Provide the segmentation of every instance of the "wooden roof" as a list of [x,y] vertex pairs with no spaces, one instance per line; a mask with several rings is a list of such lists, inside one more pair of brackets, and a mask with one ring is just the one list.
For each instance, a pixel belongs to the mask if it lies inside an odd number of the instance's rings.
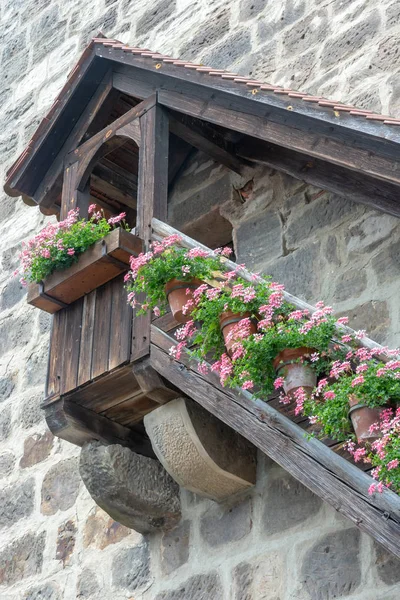
[[[68,80],[21,155],[8,171],[5,186],[6,193],[12,196],[22,195],[27,202],[49,207],[55,201],[44,198],[60,174],[63,159],[71,149],[106,124],[104,118],[99,128],[99,116],[107,103],[112,107],[112,90],[139,101],[156,92],[158,102],[169,109],[243,135],[235,150],[238,157],[268,165],[325,188],[341,192],[361,203],[367,195],[367,203],[396,216],[400,215],[398,196],[400,181],[400,120],[339,102],[246,78],[226,71],[178,60],[146,49],[132,47],[115,40],[98,37],[92,40],[69,75]],[[326,162],[333,170],[331,188],[326,186]],[[312,158],[314,162],[304,168],[304,160]],[[258,146],[248,142],[258,137]]]

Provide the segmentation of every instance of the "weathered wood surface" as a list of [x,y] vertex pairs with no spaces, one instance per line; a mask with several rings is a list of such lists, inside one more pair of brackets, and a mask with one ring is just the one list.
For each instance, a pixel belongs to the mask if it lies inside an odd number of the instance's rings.
[[56,402],[45,408],[45,416],[49,429],[55,435],[76,445],[81,446],[90,441],[97,440],[106,444],[118,444],[128,447],[136,453],[155,458],[150,441],[143,432],[133,430],[82,406],[60,397]]
[[[131,334],[132,310],[126,301],[126,293],[122,274],[54,315],[50,344],[46,396],[49,402],[56,394],[63,395],[111,371],[115,376],[115,369],[130,360],[131,348]],[[92,391],[95,401],[98,393],[115,395],[119,393],[118,380],[107,388],[106,382],[96,384]],[[130,376],[129,387],[135,383],[134,376]],[[87,390],[81,394],[85,397]]]
[[217,144],[213,140],[206,136],[205,132],[200,130],[193,126],[191,127],[183,123],[176,118],[170,115],[169,117],[170,131],[174,134],[209,156],[217,162],[222,164],[231,170],[239,174],[241,174],[243,167],[243,162],[236,156]]
[[50,300],[54,298],[68,305],[114,278],[128,269],[130,256],[139,254],[142,249],[141,239],[121,228],[117,228],[108,234],[104,239],[97,242],[79,257],[78,261],[66,270],[56,271],[44,281],[44,293],[49,297],[42,297],[39,284],[29,284],[27,299],[28,303],[50,313],[54,313],[60,310],[62,306]]
[[396,217],[400,217],[400,188],[392,184],[377,180],[371,177],[307,156],[298,152],[264,142],[253,138],[240,143],[236,147],[237,155],[256,163],[265,165],[278,170],[305,182],[342,196],[349,200],[369,206],[377,210],[381,210]]
[[180,394],[170,388],[168,388],[160,376],[151,365],[149,357],[132,364],[132,371],[143,394],[158,404],[163,404],[179,396]]
[[185,351],[179,361],[171,358],[167,351],[176,341],[152,325],[151,363],[156,370],[171,383],[176,386],[206,409],[246,438],[262,451],[274,460],[298,480],[364,531],[373,537],[387,549],[400,558],[400,497],[389,491],[369,497],[368,489],[373,479],[315,439],[307,440],[299,426],[294,423],[267,404],[255,399],[248,392],[222,389],[214,372],[204,376],[198,373],[196,364]]
[[70,134],[45,175],[34,194],[34,200],[44,208],[52,206],[56,200],[60,189],[55,185],[63,171],[65,156],[79,144],[94,121],[108,99],[115,99],[116,92],[112,86],[112,72],[109,70],[85,109],[73,128]]
[[[170,235],[175,234],[180,235],[181,239],[180,245],[187,248],[200,247],[212,253],[212,251],[207,247],[177,230],[165,223],[153,217],[152,223],[153,239],[159,240]],[[238,265],[228,259],[225,263],[227,271],[236,270],[240,276],[248,281],[257,282],[262,282],[261,278],[257,277],[246,269],[242,268],[238,269]],[[306,309],[313,313],[316,309],[315,307],[285,291],[284,292],[285,300],[289,302],[297,308],[304,310]],[[382,346],[367,337],[356,340],[358,345],[370,349],[374,348],[383,350]],[[355,331],[346,326],[338,326],[338,335],[350,334],[354,335]],[[390,359],[384,354],[378,356],[381,360],[386,362]]]
[[279,123],[253,114],[230,108],[214,100],[206,100],[192,96],[187,96],[178,92],[159,90],[158,97],[160,104],[172,109],[251,136],[260,139],[274,143],[297,151],[374,177],[378,179],[385,180],[400,184],[400,160],[383,155],[379,156],[367,150],[348,144],[343,140],[325,136],[313,131],[302,128],[300,124],[296,127],[283,122]]
[[[138,196],[137,211],[137,222],[135,232],[144,242],[144,250],[148,251],[151,235],[151,225],[153,216],[163,220],[167,219],[168,169],[168,155],[169,133],[168,117],[164,109],[155,103],[140,119],[141,133],[141,142],[139,156]],[[132,328],[133,339],[132,344],[132,361],[139,359],[149,354],[151,313],[139,316],[135,315]]]

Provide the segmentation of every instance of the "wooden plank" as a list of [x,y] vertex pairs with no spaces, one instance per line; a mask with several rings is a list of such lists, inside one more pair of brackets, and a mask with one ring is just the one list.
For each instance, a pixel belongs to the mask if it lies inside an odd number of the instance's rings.
[[[53,272],[45,281],[43,292],[38,284],[29,284],[28,289],[27,303],[52,313],[59,311],[63,305],[51,302],[51,297],[68,305],[114,278],[128,269],[130,255],[138,255],[142,248],[142,241],[131,233],[121,228],[117,228],[109,233],[104,239],[100,240],[79,256],[78,261],[66,270]],[[44,292],[47,297],[40,296]]]
[[91,379],[92,363],[93,339],[94,333],[96,326],[95,316],[96,298],[96,290],[95,290],[84,296],[83,301],[82,327],[81,332],[80,352],[77,385],[80,386],[87,382]]
[[60,392],[60,386],[62,367],[64,356],[65,316],[65,312],[62,311],[55,314],[52,318],[52,325],[49,350],[49,356],[46,381],[45,397],[48,398],[53,396],[57,396]]
[[113,315],[110,333],[109,356],[109,371],[123,363],[129,361],[131,352],[131,337],[132,315],[132,309],[127,301],[127,293],[124,287],[123,276],[119,276],[109,283],[112,295],[112,306],[111,310]]
[[[234,109],[256,114],[263,114],[271,118],[280,118],[289,122],[302,122],[307,129],[317,129],[324,133],[337,133],[343,137],[353,135],[367,143],[373,142],[375,146],[384,149],[390,154],[390,146],[396,152],[395,144],[400,140],[398,128],[364,119],[342,112],[338,115],[333,109],[321,106],[316,102],[311,103],[282,94],[277,94],[259,89],[256,85],[249,87],[245,83],[239,84],[217,77],[210,77],[193,69],[177,67],[173,64],[162,63],[162,69],[154,71],[154,61],[137,55],[133,55],[116,48],[109,48],[105,51],[99,47],[95,52],[120,64],[113,64],[113,86],[122,92],[138,98],[144,98],[160,89],[175,91],[207,100],[217,99],[221,103]],[[309,95],[304,92],[303,97]]]
[[132,365],[132,370],[143,394],[158,404],[164,404],[169,401],[178,397],[180,394],[167,386],[159,375],[150,364],[149,357],[137,362]]
[[189,127],[188,125],[181,122],[170,114],[169,117],[169,121],[170,131],[177,136],[203,152],[217,162],[222,164],[231,170],[239,174],[241,174],[244,164],[235,154],[229,152],[222,147],[218,145],[208,137],[206,137],[205,132],[200,130],[193,125]]
[[114,98],[118,92],[112,88],[112,73],[110,69],[105,76],[80,117],[73,128],[70,134],[52,163],[45,176],[41,181],[33,196],[34,200],[43,207],[49,207],[53,205],[58,195],[58,189],[54,190],[54,186],[63,170],[65,156],[78,145],[83,138],[90,125],[95,122],[96,118],[104,103],[110,98]]
[[75,209],[77,206],[78,192],[77,188],[78,182],[77,176],[78,168],[78,163],[75,163],[70,166],[65,168],[64,175],[62,190],[61,204],[60,219],[63,220],[68,216],[69,211]]
[[156,99],[155,94],[137,105],[97,133],[95,134],[72,152],[70,154],[66,164],[72,164],[76,161],[87,156],[89,152],[98,147],[113,136],[117,130],[134,120],[144,115],[147,111],[152,109],[155,105]]
[[276,145],[268,144],[262,141],[248,138],[236,145],[237,155],[256,163],[265,165],[283,172],[295,178],[345,197],[346,199],[363,204],[400,218],[400,188],[392,184],[377,180],[373,178],[305,155]]
[[151,363],[160,374],[218,418],[234,429],[280,465],[299,481],[349,519],[361,529],[373,537],[387,549],[400,558],[400,497],[388,490],[372,497],[368,495],[368,488],[373,480],[367,475],[315,439],[307,440],[299,427],[267,404],[256,399],[246,392],[221,388],[214,373],[202,375],[197,372],[196,363],[191,362],[185,351],[179,361],[172,359],[168,354],[168,349],[175,341],[152,326]]
[[119,444],[129,448],[139,454],[150,457],[155,458],[150,441],[143,433],[132,430],[90,410],[65,399],[61,398],[56,402],[45,408],[45,418],[51,433],[76,445],[81,446],[90,441],[97,440],[106,444]]
[[[181,238],[180,245],[187,248],[199,247],[213,254],[213,252],[207,247],[165,223],[153,217],[152,223],[153,239],[159,240],[173,234],[178,234]],[[236,270],[239,275],[248,281],[258,282],[262,282],[261,278],[257,277],[246,269],[242,268],[238,269],[238,265],[230,260],[226,260],[225,265],[227,271],[231,271]],[[286,301],[292,304],[297,308],[303,310],[308,309],[312,314],[316,309],[315,307],[285,291],[284,292],[284,297]],[[381,345],[366,337],[365,337],[355,341],[359,347],[365,347],[369,349],[384,349]],[[356,331],[346,326],[338,326],[337,330],[340,337],[344,334],[349,334],[354,335]],[[383,353],[377,357],[384,362],[392,360]]]
[[111,407],[102,413],[106,417],[115,421],[123,425],[133,425],[142,421],[144,416],[157,408],[160,404],[141,393],[140,393],[135,396]]
[[129,365],[123,365],[110,372],[103,373],[96,379],[89,382],[85,385],[70,392],[65,398],[99,413],[136,395],[142,393]]
[[112,314],[112,282],[109,282],[96,290],[95,325],[93,336],[92,358],[91,377],[93,379],[109,370],[109,349]]
[[81,328],[82,324],[83,303],[82,298],[64,310],[65,326],[64,344],[62,346],[63,355],[62,360],[60,390],[61,395],[77,387],[79,359],[80,355]]
[[[112,185],[114,187],[118,189],[126,195],[136,199],[138,180],[137,176],[132,174],[128,171],[120,167],[105,157],[95,168],[95,172],[96,176]],[[134,206],[136,207],[136,201]]]
[[158,100],[160,104],[166,107],[239,132],[303,153],[382,180],[400,184],[400,161],[391,157],[374,154],[371,149],[361,149],[354,143],[346,144],[344,140],[336,139],[313,131],[311,126],[309,130],[303,129],[299,123],[297,126],[274,122],[273,120],[224,106],[215,100],[204,100],[197,97],[160,89],[158,93]]
[[[139,156],[138,196],[137,215],[137,223],[135,233],[144,241],[144,250],[148,251],[151,234],[151,222],[153,215],[166,221],[167,215],[168,175],[168,154],[169,134],[168,117],[165,111],[157,103],[140,118],[141,132],[141,142]],[[134,361],[146,356],[149,352],[151,313],[146,314],[138,317],[134,315],[132,330],[132,353],[131,360]]]
[[151,234],[151,220],[153,216],[161,220],[167,220],[168,169],[168,146],[169,142],[168,115],[157,103],[140,118],[141,134],[141,143],[139,155],[138,202],[138,210],[136,232],[139,237],[144,240],[146,246],[149,242]]

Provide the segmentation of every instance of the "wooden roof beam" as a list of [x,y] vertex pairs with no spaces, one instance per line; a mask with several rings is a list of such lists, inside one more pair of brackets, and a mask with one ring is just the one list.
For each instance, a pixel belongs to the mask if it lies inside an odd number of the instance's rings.
[[374,178],[306,155],[277,145],[247,137],[236,145],[237,155],[256,163],[265,165],[308,183],[345,197],[349,200],[366,205],[400,218],[400,187],[391,183],[379,181]]

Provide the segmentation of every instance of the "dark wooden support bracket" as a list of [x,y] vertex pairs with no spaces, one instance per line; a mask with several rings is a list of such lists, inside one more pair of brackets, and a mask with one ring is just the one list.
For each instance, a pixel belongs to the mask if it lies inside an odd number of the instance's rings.
[[400,187],[391,183],[380,181],[371,177],[303,154],[280,146],[251,138],[247,138],[236,145],[237,155],[258,164],[262,164],[278,170],[305,182],[342,196],[349,200],[367,205],[377,210],[381,210],[396,217],[400,217]]
[[150,441],[143,433],[135,432],[130,429],[75,403],[61,397],[44,408],[47,425],[53,434],[75,445],[82,446],[88,442],[96,440],[106,444],[119,444],[129,448],[139,454],[150,457],[154,456]]
[[[136,235],[143,240],[145,252],[149,247],[152,231],[152,218],[155,217],[163,221],[167,221],[168,175],[168,157],[169,129],[168,116],[165,110],[156,103],[140,117],[141,141],[139,152],[139,167],[137,217]],[[149,311],[146,315],[134,316],[133,325],[132,362],[149,354],[151,315]]]
[[132,365],[132,370],[139,385],[144,395],[159,404],[163,404],[182,395],[166,386],[159,374],[151,365],[149,357],[137,362]]
[[211,413],[231,427],[279,464],[293,476],[361,529],[373,537],[396,556],[400,558],[400,497],[390,491],[370,497],[367,490],[373,479],[315,439],[308,440],[300,427],[266,403],[256,399],[246,392],[237,390],[228,390],[221,387],[215,373],[204,375],[198,374],[196,362],[191,360],[185,351],[178,362],[169,356],[168,350],[175,340],[153,326],[152,331],[151,364],[160,374]]
[[205,132],[200,130],[194,126],[189,126],[183,123],[176,118],[170,115],[169,117],[170,127],[170,131],[180,138],[189,143],[209,156],[214,160],[222,164],[231,170],[239,174],[241,174],[244,165],[244,161],[239,159],[235,154],[229,152],[220,146],[216,144],[213,140],[206,136]]

